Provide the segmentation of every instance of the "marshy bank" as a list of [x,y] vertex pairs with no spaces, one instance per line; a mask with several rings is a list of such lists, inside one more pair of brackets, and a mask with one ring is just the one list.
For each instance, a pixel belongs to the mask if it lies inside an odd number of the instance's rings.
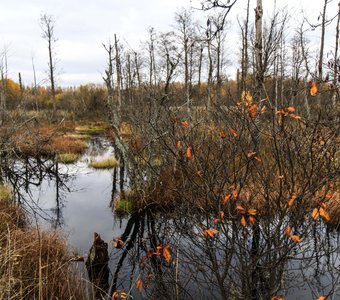
[[[91,299],[91,287],[87,282],[81,279],[81,274],[76,262],[73,262],[73,257],[63,233],[53,230],[40,229],[30,222],[21,206],[13,204],[12,192],[9,187],[1,185],[0,208],[0,243],[1,247],[0,262],[1,267],[0,286],[0,299]],[[7,196],[4,196],[6,190]]]

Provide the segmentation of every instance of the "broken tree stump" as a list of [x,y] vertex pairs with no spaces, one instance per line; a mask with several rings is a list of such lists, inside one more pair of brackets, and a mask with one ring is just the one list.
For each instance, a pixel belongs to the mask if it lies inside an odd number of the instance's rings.
[[89,251],[88,257],[85,263],[89,278],[91,282],[94,286],[95,291],[95,295],[97,299],[104,299],[107,294],[109,287],[109,270],[108,263],[109,259],[108,250],[108,244],[102,240],[99,234],[95,232],[94,235],[94,240],[92,245]]

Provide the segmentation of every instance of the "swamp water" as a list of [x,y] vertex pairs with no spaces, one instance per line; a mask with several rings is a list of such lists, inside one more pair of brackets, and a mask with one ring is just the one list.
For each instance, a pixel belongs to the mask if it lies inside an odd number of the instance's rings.
[[[241,254],[244,249],[229,245],[230,237],[213,244],[215,250],[211,249],[211,244],[205,244],[205,240],[200,233],[204,217],[187,215],[166,217],[159,214],[155,215],[148,212],[122,217],[113,214],[112,205],[119,188],[119,182],[114,183],[113,171],[92,169],[88,167],[89,160],[104,158],[113,154],[114,150],[104,137],[93,137],[86,152],[75,164],[69,165],[58,164],[58,168],[51,167],[61,178],[57,180],[48,173],[39,181],[31,180],[34,184],[24,186],[21,190],[21,195],[31,210],[35,220],[43,227],[61,229],[65,232],[71,247],[75,249],[77,255],[86,256],[92,243],[94,232],[98,232],[103,240],[109,244],[111,293],[115,289],[121,297],[126,293],[137,299],[220,299],[221,291],[231,299],[240,299],[238,290],[251,274],[247,270],[247,266],[239,267],[248,257],[233,253],[238,250]],[[340,299],[340,294],[335,291],[340,282],[340,261],[338,257],[340,253],[339,235],[335,232],[329,232],[322,227],[320,236],[298,246],[295,257],[284,264],[269,259],[270,271],[262,271],[263,280],[270,284],[276,275],[276,267],[272,265],[277,264],[277,273],[284,272],[283,278],[286,291],[278,294],[289,300],[304,300],[317,299],[316,295],[324,295],[329,292],[335,295],[332,299]],[[171,248],[171,263],[164,258],[164,248],[168,244]],[[113,247],[114,240],[119,237],[125,244],[120,250]],[[271,289],[272,287],[260,284],[257,289]],[[313,251],[313,243],[318,245],[318,251]],[[252,241],[244,241],[242,245],[249,245]],[[24,168],[25,164],[19,164],[17,169]],[[301,251],[306,246],[310,251]],[[252,296],[249,300],[259,298]],[[244,271],[244,274],[238,274],[239,271]],[[35,165],[32,160],[29,165]],[[326,244],[320,247],[321,242]],[[230,230],[230,235],[235,234]]]

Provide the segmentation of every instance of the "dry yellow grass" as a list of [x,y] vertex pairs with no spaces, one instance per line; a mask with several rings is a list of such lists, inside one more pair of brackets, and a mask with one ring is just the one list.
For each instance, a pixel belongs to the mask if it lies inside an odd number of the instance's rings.
[[89,165],[91,168],[100,169],[109,169],[114,168],[119,166],[119,162],[116,158],[112,157],[108,157],[101,160],[95,160],[91,161]]
[[80,271],[76,269],[75,264],[70,261],[71,255],[67,244],[65,240],[61,235],[54,231],[45,231],[31,228],[27,226],[24,213],[20,207],[14,205],[9,202],[0,202],[0,299],[22,299],[26,300],[35,299],[94,299],[91,295],[89,288],[85,282],[81,280]]

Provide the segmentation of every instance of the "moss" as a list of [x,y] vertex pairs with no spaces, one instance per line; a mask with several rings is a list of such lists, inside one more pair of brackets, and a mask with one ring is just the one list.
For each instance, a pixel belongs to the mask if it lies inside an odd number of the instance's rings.
[[79,155],[78,154],[70,153],[62,153],[57,155],[57,160],[62,163],[66,164],[70,164],[74,163],[79,159]]
[[109,169],[114,168],[119,166],[119,162],[116,158],[112,157],[110,157],[100,160],[94,160],[90,162],[89,166],[96,169]]

